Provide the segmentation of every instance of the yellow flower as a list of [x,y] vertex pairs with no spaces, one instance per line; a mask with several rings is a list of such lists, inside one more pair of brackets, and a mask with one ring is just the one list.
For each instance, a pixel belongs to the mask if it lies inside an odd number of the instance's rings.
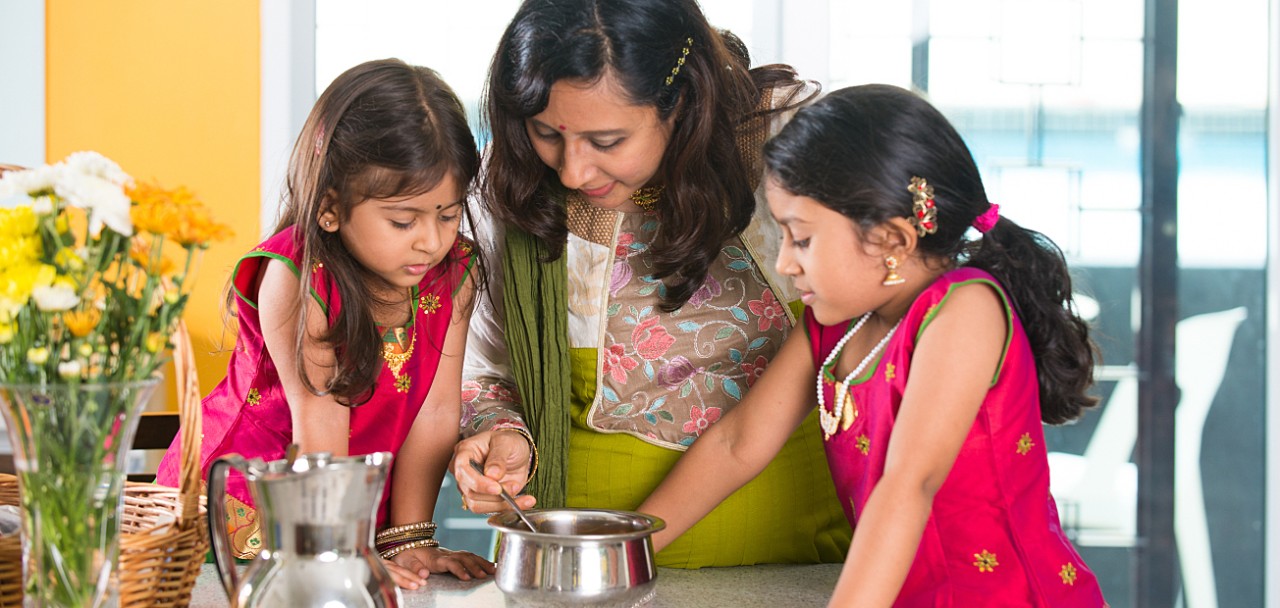
[[75,273],[81,271],[84,267],[84,260],[76,251],[69,247],[64,247],[55,254],[54,261],[57,266],[69,272]]
[[38,227],[38,218],[30,206],[18,206],[10,208],[0,208],[0,240],[6,241],[14,238],[35,235]]
[[87,359],[92,356],[94,350],[92,345],[88,343],[81,343],[77,350],[78,354],[82,357]]
[[53,285],[56,274],[56,270],[53,266],[36,262],[13,265],[5,269],[0,276],[0,302],[5,302],[8,314],[16,313],[16,308],[26,305],[36,288],[44,288]]
[[78,338],[82,338],[88,336],[97,326],[101,318],[101,313],[97,308],[91,305],[84,310],[67,312],[62,315],[63,321],[72,335]]
[[14,326],[10,323],[0,323],[0,344],[7,344],[11,342],[14,336]]
[[27,352],[27,361],[32,364],[37,366],[45,364],[49,357],[49,349],[42,347],[32,347]]
[[146,347],[149,352],[154,353],[158,352],[168,345],[168,336],[161,332],[152,332],[148,337],[146,341]]

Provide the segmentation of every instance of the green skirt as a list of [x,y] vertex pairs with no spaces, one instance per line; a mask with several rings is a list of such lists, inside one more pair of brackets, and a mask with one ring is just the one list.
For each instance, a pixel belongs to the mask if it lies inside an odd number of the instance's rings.
[[[658,566],[680,568],[736,566],[764,563],[815,563],[844,561],[852,533],[838,502],[826,462],[815,411],[809,416],[767,468],[760,475],[720,504],[715,510],[657,555]],[[601,433],[586,427],[586,416],[595,391],[596,350],[572,348],[572,422],[568,463],[567,506],[635,510],[673,467],[683,452],[655,446],[630,435]]]

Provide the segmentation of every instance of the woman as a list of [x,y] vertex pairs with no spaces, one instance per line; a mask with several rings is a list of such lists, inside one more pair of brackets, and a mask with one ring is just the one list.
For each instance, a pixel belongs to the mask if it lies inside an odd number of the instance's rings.
[[[499,511],[498,481],[517,492],[529,481],[521,505],[635,509],[704,430],[735,405],[764,369],[793,325],[792,297],[772,269],[780,234],[754,195],[763,171],[758,157],[765,137],[814,92],[785,65],[749,70],[745,49],[735,37],[712,30],[694,0],[526,0],[508,27],[491,65],[486,102],[492,136],[483,191],[492,218],[481,240],[500,262],[492,272],[490,301],[473,318],[464,382],[464,441],[456,448],[453,466],[466,506],[477,512]],[[778,461],[657,557],[661,566],[691,567],[842,560],[850,535],[826,472],[816,424],[806,424],[789,441]],[[470,469],[471,460],[484,463],[484,477]]]

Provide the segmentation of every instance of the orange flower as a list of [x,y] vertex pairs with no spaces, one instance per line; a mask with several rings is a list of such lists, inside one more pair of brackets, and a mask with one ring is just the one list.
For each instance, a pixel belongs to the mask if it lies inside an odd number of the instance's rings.
[[184,187],[165,189],[154,183],[140,183],[127,191],[134,204],[130,215],[137,230],[172,238],[184,247],[203,247],[215,240],[221,240],[231,237],[229,226],[214,221],[207,207],[195,197],[194,193]]
[[82,311],[70,311],[63,313],[62,318],[68,329],[76,338],[83,338],[90,334],[96,327],[101,318],[101,312],[95,307],[91,305]]
[[135,237],[132,242],[130,253],[130,258],[149,275],[169,276],[173,271],[175,264],[161,253],[157,254],[156,259],[152,259],[152,245],[141,237]]

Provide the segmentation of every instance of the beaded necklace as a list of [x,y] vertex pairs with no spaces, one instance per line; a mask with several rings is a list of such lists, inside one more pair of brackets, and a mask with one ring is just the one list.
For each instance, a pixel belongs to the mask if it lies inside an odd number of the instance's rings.
[[893,336],[902,320],[900,319],[849,374],[835,388],[835,405],[829,414],[826,408],[823,387],[824,378],[828,369],[833,369],[834,362],[839,356],[847,342],[858,332],[869,319],[872,313],[868,312],[840,339],[825,360],[817,375],[816,389],[819,406],[819,421],[824,434],[824,439],[829,440],[839,429],[849,387],[853,379],[859,376]]

